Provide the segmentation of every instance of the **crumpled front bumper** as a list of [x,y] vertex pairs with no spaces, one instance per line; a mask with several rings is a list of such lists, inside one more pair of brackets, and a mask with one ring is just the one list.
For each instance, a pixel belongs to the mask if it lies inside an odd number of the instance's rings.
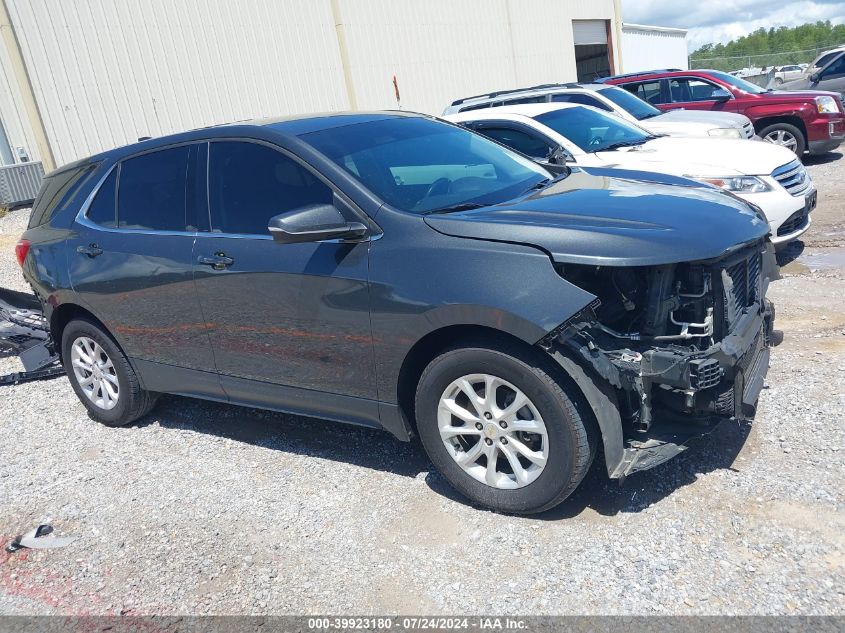
[[[608,474],[612,478],[623,479],[629,474],[655,467],[684,451],[691,439],[709,433],[726,420],[748,420],[754,416],[758,399],[768,370],[775,314],[774,304],[764,299],[739,318],[729,334],[706,350],[697,351],[679,346],[653,347],[638,355],[610,354],[589,343],[589,339],[579,334],[579,326],[575,324],[558,334],[557,342],[566,354],[592,366],[593,371],[607,381],[618,395],[615,406],[618,411],[627,409],[627,415],[615,415],[615,421],[598,420],[603,432]],[[621,442],[622,447],[609,446],[607,431],[612,425],[621,425],[622,429],[613,443]],[[601,411],[591,402],[598,416]]]
[[[689,400],[686,404],[695,403],[690,413],[691,420],[671,416],[665,420],[657,420],[644,431],[631,434],[627,438],[624,462],[617,471],[620,479],[632,473],[652,468],[667,461],[685,450],[690,440],[710,433],[726,420],[750,420],[755,416],[758,399],[764,385],[769,366],[770,350],[774,337],[775,306],[767,301],[762,313],[751,315],[719,344],[708,350],[705,359],[717,362],[723,377],[715,387],[697,391],[694,385],[687,384]],[[700,365],[701,356],[694,359],[682,359],[678,367],[681,373],[695,380],[694,362]],[[651,384],[661,390],[663,382]]]

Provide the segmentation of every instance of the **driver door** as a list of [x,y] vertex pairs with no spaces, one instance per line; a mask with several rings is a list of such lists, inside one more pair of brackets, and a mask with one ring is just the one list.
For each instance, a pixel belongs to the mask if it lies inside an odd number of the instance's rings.
[[302,410],[322,392],[376,400],[376,389],[367,279],[369,242],[343,243],[337,241],[285,244],[274,242],[267,228],[270,217],[306,205],[335,203],[335,192],[325,181],[293,157],[275,147],[259,142],[225,140],[209,142],[208,175],[210,231],[198,233],[193,258],[195,283],[222,386],[231,400]]
[[845,92],[845,53],[842,53],[837,59],[832,62],[819,73],[820,79],[818,83],[812,86],[813,89],[831,91],[839,93]]
[[733,97],[726,101],[715,98],[714,94],[727,91],[723,87],[715,83],[696,77],[679,77],[668,79],[668,89],[670,98],[671,109],[676,109],[730,111],[736,110]]

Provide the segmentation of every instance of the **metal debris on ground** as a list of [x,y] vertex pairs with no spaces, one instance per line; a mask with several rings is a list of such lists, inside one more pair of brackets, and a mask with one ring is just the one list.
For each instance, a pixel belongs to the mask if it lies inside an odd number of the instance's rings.
[[33,549],[52,549],[64,547],[75,541],[78,537],[61,537],[43,538],[53,532],[53,527],[48,524],[43,524],[38,526],[29,532],[14,539],[5,547],[8,552],[14,552],[24,548]]
[[0,386],[18,384],[24,382],[54,377],[64,373],[50,335],[49,328],[43,316],[35,296],[0,287],[0,358],[18,356],[24,367],[24,371],[0,376]]

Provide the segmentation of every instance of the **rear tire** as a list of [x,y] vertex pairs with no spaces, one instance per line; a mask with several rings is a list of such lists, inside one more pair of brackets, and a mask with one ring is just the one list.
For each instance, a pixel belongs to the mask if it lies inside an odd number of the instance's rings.
[[800,159],[803,155],[807,145],[803,132],[797,127],[787,123],[780,122],[765,127],[760,131],[759,135],[764,141],[779,145],[786,147],[795,153]]
[[[416,393],[417,430],[428,456],[452,486],[474,502],[495,510],[512,513],[537,513],[558,505],[576,489],[588,471],[596,452],[598,433],[592,414],[577,387],[536,354],[515,345],[492,347],[483,343],[469,343],[450,349],[437,356],[422,373]],[[516,398],[524,398],[527,404],[517,409]],[[487,455],[494,455],[492,470]]]
[[135,373],[126,356],[107,332],[91,320],[80,318],[67,323],[62,335],[62,361],[73,389],[93,419],[108,426],[122,426],[127,425],[148,413],[156,402],[158,394],[143,390]]

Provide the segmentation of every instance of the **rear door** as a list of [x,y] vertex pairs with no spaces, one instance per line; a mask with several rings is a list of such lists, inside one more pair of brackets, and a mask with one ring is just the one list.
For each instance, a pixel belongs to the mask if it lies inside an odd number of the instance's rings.
[[210,346],[193,282],[192,252],[197,228],[197,208],[205,208],[205,181],[198,169],[198,162],[206,144],[187,144],[148,152],[119,162],[103,179],[89,205],[76,220],[67,255],[72,284],[82,302],[103,321],[129,357],[138,361],[142,374],[157,375],[148,368],[186,368],[208,373],[194,377],[199,384],[172,388],[176,391],[195,391],[221,396]]
[[[271,145],[243,140],[223,140],[210,142],[208,174],[210,232],[199,232],[194,257],[195,279],[223,386],[232,400],[261,403],[290,410],[307,410],[319,391],[365,399],[376,400],[375,372],[369,308],[368,271],[369,243],[324,242],[285,244],[274,242],[267,228],[272,216],[306,205],[335,203],[342,212],[355,215],[320,176],[291,155]],[[312,390],[307,398],[302,397],[303,390]]]

